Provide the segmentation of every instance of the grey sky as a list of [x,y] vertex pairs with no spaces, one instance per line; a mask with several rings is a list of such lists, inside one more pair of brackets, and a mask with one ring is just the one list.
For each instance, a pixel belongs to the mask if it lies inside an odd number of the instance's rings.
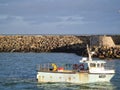
[[120,34],[120,0],[0,0],[0,34]]

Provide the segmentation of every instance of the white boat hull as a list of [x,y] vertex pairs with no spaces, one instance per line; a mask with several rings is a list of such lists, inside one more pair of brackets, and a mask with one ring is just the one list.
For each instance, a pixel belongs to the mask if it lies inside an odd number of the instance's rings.
[[63,73],[59,72],[38,72],[37,76],[38,82],[42,83],[53,82],[63,82],[72,83],[76,83],[80,84],[87,83],[102,82],[109,82],[112,78],[114,75],[115,74],[105,73],[107,74],[103,73],[104,74],[100,73],[91,73],[85,72],[87,73],[83,72],[70,73],[62,72]]

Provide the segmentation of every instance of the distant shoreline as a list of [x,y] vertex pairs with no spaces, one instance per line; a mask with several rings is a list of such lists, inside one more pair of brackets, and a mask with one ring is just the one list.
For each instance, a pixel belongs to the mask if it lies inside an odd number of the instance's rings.
[[76,36],[101,36],[105,35],[110,36],[120,36],[120,34],[0,34],[0,36],[18,36],[16,35],[25,36],[34,36],[38,35],[47,36],[48,35],[55,36],[59,35],[64,36],[71,36],[69,35]]

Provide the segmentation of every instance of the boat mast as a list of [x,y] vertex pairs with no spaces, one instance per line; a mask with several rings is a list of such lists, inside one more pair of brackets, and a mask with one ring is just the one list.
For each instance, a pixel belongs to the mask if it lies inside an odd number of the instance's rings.
[[89,61],[92,61],[91,53],[89,48],[87,43],[87,46],[88,58]]

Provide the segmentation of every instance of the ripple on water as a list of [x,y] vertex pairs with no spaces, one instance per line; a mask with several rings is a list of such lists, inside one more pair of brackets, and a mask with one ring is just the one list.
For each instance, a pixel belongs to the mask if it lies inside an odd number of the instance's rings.
[[65,63],[67,63],[72,62],[70,63],[78,62],[78,61],[81,57],[74,55],[76,54],[58,53],[0,53],[0,90],[82,90],[80,89],[89,90],[109,90],[120,90],[120,60],[114,60],[110,62],[114,63],[113,62],[115,63],[115,67],[117,72],[115,76],[112,81],[112,83],[96,83],[76,85],[77,84],[59,83],[45,83],[43,84],[37,83],[36,78],[36,65],[47,62]]

